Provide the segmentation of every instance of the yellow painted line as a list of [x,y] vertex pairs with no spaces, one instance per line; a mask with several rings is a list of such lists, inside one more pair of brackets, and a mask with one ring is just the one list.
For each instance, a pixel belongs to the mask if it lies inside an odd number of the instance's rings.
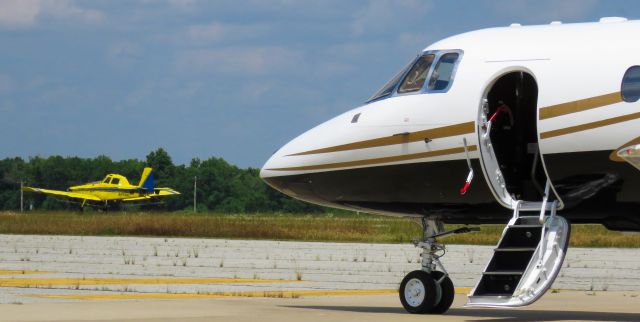
[[36,274],[52,274],[52,272],[41,271],[23,270],[0,270],[0,275],[17,275]]
[[461,287],[459,288],[455,288],[455,294],[467,294],[471,292],[472,288],[466,287]]
[[160,284],[231,284],[254,283],[280,283],[299,282],[292,280],[249,279],[227,278],[0,278],[0,287],[31,287],[75,285],[103,285],[126,284],[124,285],[137,284],[155,285]]
[[[60,299],[87,300],[117,300],[140,299],[192,299],[225,298],[257,297],[276,298],[297,298],[307,296],[335,296],[358,295],[375,295],[396,294],[399,290],[391,289],[383,289],[381,290],[310,290],[288,291],[272,291],[250,292],[222,292],[200,293],[126,293],[104,294],[66,294],[62,295],[50,294],[45,294],[25,295],[29,297]],[[471,288],[455,288],[455,294],[466,294],[470,292]]]

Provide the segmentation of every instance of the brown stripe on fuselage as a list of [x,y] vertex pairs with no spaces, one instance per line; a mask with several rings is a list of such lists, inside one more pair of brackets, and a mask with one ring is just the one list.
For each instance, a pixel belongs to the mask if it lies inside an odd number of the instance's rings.
[[[463,147],[454,148],[439,150],[418,153],[376,158],[360,160],[341,162],[304,166],[280,168],[272,168],[266,170],[283,171],[294,171],[317,170],[322,170],[353,167],[357,166],[374,165],[402,161],[433,157],[453,154],[464,153],[465,151]],[[473,145],[468,147],[469,152],[477,150],[477,146]]]
[[352,150],[359,149],[385,146],[420,141],[427,139],[433,140],[434,139],[473,133],[475,132],[475,123],[473,121],[464,123],[447,126],[425,130],[405,133],[379,138],[361,141],[340,145],[297,153],[288,155],[289,156],[293,156],[317,154]]
[[543,139],[559,136],[565,135],[578,132],[606,126],[610,125],[640,118],[640,112],[639,112],[603,120],[559,129],[545,132],[541,133],[540,136]]
[[622,102],[621,92],[612,93],[575,101],[540,108],[539,119],[542,120],[592,109]]

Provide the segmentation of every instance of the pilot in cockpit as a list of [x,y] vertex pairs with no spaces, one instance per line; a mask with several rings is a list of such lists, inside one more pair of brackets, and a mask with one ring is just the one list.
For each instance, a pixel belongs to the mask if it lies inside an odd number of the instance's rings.
[[424,56],[419,60],[408,74],[405,80],[401,85],[398,91],[400,93],[415,91],[421,89],[423,86],[430,68],[433,61],[434,55],[428,55]]

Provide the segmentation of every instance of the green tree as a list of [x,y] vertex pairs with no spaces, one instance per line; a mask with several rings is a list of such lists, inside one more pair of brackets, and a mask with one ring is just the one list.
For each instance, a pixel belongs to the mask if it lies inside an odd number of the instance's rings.
[[[229,163],[222,158],[213,157],[203,160],[194,157],[188,165],[174,165],[170,156],[164,149],[160,148],[146,155],[146,162],[135,159],[113,161],[107,156],[102,155],[94,158],[64,157],[60,156],[40,157],[32,157],[26,161],[20,158],[7,158],[0,161],[0,209],[9,210],[19,209],[19,181],[24,180],[28,185],[60,190],[65,190],[70,186],[100,180],[108,173],[117,173],[126,176],[132,184],[137,184],[144,165],[154,168],[156,187],[170,187],[182,193],[181,195],[162,199],[162,205],[142,206],[143,209],[169,210],[192,210],[194,176],[198,178],[197,198],[199,211],[232,212],[323,212],[323,208],[290,198],[266,185],[259,177],[259,169],[252,168],[242,169]],[[77,209],[77,205],[48,196],[37,194],[25,194],[25,205],[33,204],[36,209]]]

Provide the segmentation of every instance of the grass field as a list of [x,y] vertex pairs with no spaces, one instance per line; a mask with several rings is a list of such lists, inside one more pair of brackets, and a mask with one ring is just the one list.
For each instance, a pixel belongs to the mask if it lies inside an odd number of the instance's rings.
[[[391,243],[406,243],[421,235],[420,228],[414,221],[407,219],[375,216],[371,215],[293,214],[197,214],[175,213],[126,213],[122,212],[85,214],[64,212],[30,212],[26,213],[0,212],[0,234],[45,234],[68,235],[123,236],[151,236],[286,240]],[[571,245],[579,247],[640,247],[640,233],[624,233],[608,231],[602,225],[572,225]],[[495,245],[503,229],[503,225],[481,225],[481,232],[476,232],[446,237],[441,241],[450,244],[466,244]],[[448,225],[447,228],[455,228],[459,225]]]

